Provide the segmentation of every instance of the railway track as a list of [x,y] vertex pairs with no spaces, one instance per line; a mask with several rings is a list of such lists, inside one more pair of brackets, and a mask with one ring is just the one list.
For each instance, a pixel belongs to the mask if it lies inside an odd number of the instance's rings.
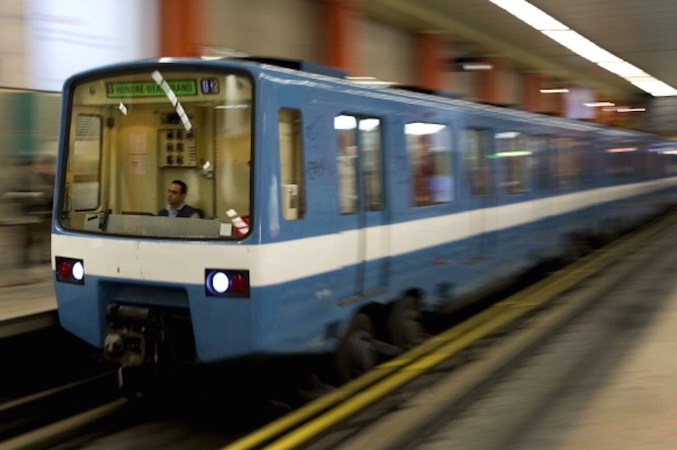
[[[606,290],[644,262],[642,255],[626,258],[645,243],[677,223],[677,214],[671,214],[562,269],[448,330],[433,337],[418,347],[382,364],[364,376],[284,414],[285,404],[273,415],[282,416],[243,436],[247,429],[234,425],[236,410],[224,408],[217,420],[202,415],[194,422],[209,421],[212,427],[178,426],[171,414],[155,422],[158,409],[141,403],[134,405],[119,397],[98,395],[115,385],[115,374],[107,374],[27,398],[0,405],[0,448],[20,448],[38,443],[79,442],[81,448],[115,433],[125,434],[127,429],[136,429],[136,435],[127,435],[126,442],[144,442],[142,423],[147,422],[152,429],[164,429],[165,443],[155,436],[152,441],[168,448],[188,448],[198,440],[207,448],[245,449],[264,448],[276,449],[299,448],[403,448],[419,439],[421,432],[466,403],[484,386],[591,305]],[[172,427],[190,436],[183,446],[172,436]],[[194,408],[210,409],[203,404],[195,403]],[[423,403],[425,408],[411,415]],[[197,433],[205,433],[211,437],[199,437]],[[107,448],[100,443],[96,448]]]
[[116,380],[114,372],[107,372],[11,400],[0,403],[0,448],[20,448],[34,446],[46,446],[57,438],[61,439],[68,430],[79,429],[109,414],[127,403],[116,391]]

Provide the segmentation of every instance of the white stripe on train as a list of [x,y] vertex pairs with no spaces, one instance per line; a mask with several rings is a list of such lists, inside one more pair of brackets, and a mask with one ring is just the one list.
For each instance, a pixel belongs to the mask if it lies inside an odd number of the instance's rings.
[[[57,234],[52,234],[52,254],[58,256],[84,258],[86,275],[153,281],[164,283],[203,284],[205,268],[250,269],[252,287],[269,286],[334,271],[360,262],[359,248],[360,230],[349,231],[263,245],[223,245],[217,252],[214,245],[193,242],[146,240],[106,237],[83,239],[79,237]],[[618,200],[631,196],[648,194],[677,184],[677,177],[625,185],[601,188],[511,204],[435,217],[368,228],[366,232],[365,260],[374,260],[388,256],[396,256],[473,237],[482,232],[499,231],[554,216],[566,214],[596,204]],[[173,259],[176,264],[168,264]]]

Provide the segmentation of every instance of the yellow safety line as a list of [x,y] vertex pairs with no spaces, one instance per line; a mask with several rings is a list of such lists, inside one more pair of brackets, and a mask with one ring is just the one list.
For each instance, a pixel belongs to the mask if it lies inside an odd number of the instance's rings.
[[339,389],[317,399],[225,447],[223,449],[232,450],[250,449],[273,438],[287,429],[313,418],[319,413],[348,398],[353,397],[358,393],[382,379],[408,365],[445,344],[449,340],[461,335],[477,327],[485,320],[475,316],[459,324],[455,327],[441,334],[434,336],[423,343],[392,360],[383,363],[356,379],[344,385]]
[[[662,220],[653,226],[623,238],[554,273],[548,277],[496,304],[452,328],[429,339],[417,347],[390,361],[385,362],[359,378],[348,383],[337,390],[310,403],[227,446],[223,450],[250,449],[261,445],[300,423],[307,422],[303,427],[295,429],[268,445],[265,449],[286,449],[298,446],[344,419],[405,384],[476,342],[558,295],[571,288],[613,262],[629,247],[650,237],[671,225],[677,214],[671,214],[666,220]],[[323,415],[316,415],[326,410]]]

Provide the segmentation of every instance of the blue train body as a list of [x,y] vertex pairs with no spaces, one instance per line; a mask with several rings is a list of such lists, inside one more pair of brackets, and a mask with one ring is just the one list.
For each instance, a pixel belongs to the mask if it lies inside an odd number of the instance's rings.
[[[330,73],[319,73],[244,60],[163,59],[120,65],[79,74],[66,81],[52,239],[56,294],[61,325],[125,366],[144,365],[161,357],[153,349],[161,344],[171,348],[162,356],[198,364],[245,357],[336,352],[344,348],[355,330],[403,345],[396,328],[410,326],[393,305],[408,304],[428,311],[463,306],[477,291],[566,251],[572,235],[601,233],[643,220],[674,200],[677,168],[674,143],[650,135],[390,88],[365,87]],[[164,190],[174,178],[189,181],[187,202],[204,212],[199,219],[176,219],[154,216],[164,205]],[[245,220],[244,234],[232,223],[228,210]]]

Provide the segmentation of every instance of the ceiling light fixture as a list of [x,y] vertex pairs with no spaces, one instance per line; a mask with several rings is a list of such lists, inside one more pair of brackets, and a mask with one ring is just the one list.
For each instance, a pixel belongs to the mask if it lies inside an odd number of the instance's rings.
[[461,64],[461,66],[464,71],[484,71],[491,70],[493,69],[493,65],[488,63],[480,62],[465,62]]
[[619,108],[618,107],[617,112],[621,113],[634,112],[645,112],[646,110],[646,108],[642,108],[642,107],[635,108],[623,107],[624,108]]
[[615,106],[615,104],[611,102],[599,101],[601,102],[596,102],[584,103],[584,106],[592,108],[603,107],[611,107]]
[[624,79],[640,89],[654,96],[677,96],[677,89],[653,77],[641,69],[627,62],[607,51],[528,2],[524,0],[488,0],[496,5],[505,10],[575,53]]
[[568,93],[570,92],[569,89],[563,88],[553,88],[551,89],[540,89],[540,92],[546,94],[551,94]]

